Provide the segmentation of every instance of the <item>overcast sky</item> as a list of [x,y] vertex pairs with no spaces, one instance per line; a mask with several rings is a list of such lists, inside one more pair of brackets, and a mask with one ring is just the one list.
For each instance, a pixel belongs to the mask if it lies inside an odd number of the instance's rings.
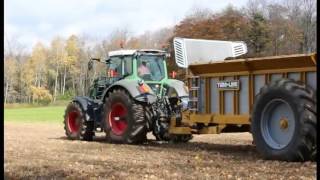
[[38,41],[48,44],[54,36],[59,35],[66,37],[72,34],[80,35],[85,34],[96,37],[106,37],[112,31],[118,28],[126,28],[130,31],[132,35],[137,35],[149,30],[150,31],[155,30],[159,28],[171,26],[178,23],[193,7],[213,9],[216,13],[230,4],[236,7],[243,7],[248,0],[5,0],[5,38],[16,37],[20,43],[24,44],[30,48]]

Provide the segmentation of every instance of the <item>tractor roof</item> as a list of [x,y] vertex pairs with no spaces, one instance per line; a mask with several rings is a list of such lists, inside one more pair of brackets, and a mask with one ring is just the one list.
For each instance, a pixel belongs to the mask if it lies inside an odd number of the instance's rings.
[[165,51],[154,49],[138,49],[140,50],[134,49],[126,49],[128,50],[123,49],[122,50],[110,51],[109,50],[108,56],[110,57],[115,56],[132,55],[138,52],[145,53],[150,53],[154,54],[165,53]]

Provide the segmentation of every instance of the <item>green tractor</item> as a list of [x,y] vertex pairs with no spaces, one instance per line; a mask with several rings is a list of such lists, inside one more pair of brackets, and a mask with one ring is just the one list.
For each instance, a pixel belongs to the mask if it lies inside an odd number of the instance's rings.
[[[193,138],[191,134],[178,135],[169,133],[169,122],[173,116],[176,120],[176,126],[184,126],[181,122],[181,112],[187,110],[189,98],[188,89],[183,82],[175,79],[169,79],[167,70],[166,61],[168,55],[165,51],[149,49],[143,50],[121,50],[109,52],[108,59],[103,62],[106,66],[107,74],[96,79],[90,89],[88,96],[78,96],[74,98],[66,108],[64,119],[64,124],[65,132],[68,138],[74,140],[92,140],[96,132],[105,132],[108,141],[114,143],[138,144],[146,141],[148,132],[152,132],[156,139],[160,141],[186,142]],[[88,65],[88,69],[92,68],[93,60],[102,61],[99,59],[91,59]]]

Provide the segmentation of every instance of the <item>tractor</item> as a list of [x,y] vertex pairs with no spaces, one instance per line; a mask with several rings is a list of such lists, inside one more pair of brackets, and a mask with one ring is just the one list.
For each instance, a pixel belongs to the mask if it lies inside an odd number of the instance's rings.
[[191,134],[180,135],[169,134],[169,123],[172,116],[178,119],[178,125],[181,112],[187,109],[188,101],[188,89],[182,81],[168,78],[166,60],[170,55],[164,51],[151,49],[131,50],[122,50],[110,51],[106,60],[97,59],[91,58],[88,64],[88,70],[92,68],[93,61],[98,61],[105,64],[107,75],[98,77],[91,86],[89,92],[89,96],[77,96],[70,102],[65,111],[64,120],[64,126],[66,135],[69,139],[76,140],[92,140],[96,132],[105,132],[107,141],[114,143],[139,144],[146,141],[146,136],[148,132],[152,132],[156,139],[163,141],[186,142],[192,138]]
[[[243,42],[239,42],[178,38],[173,39],[176,65],[186,70],[187,83],[174,79],[168,79],[166,61],[168,55],[165,51],[148,49],[144,50],[121,50],[109,52],[108,58],[104,61],[108,73],[106,77],[100,77],[94,81],[88,97],[81,96],[75,97],[66,109],[64,120],[66,135],[70,139],[92,140],[95,132],[104,131],[108,141],[116,143],[138,144],[145,142],[147,133],[151,131],[158,141],[187,142],[191,139],[193,134],[212,134],[244,132],[250,132],[257,150],[264,159],[268,159],[288,161],[307,161],[316,159],[317,146],[316,142],[317,136],[317,102],[316,98],[317,86],[316,66],[317,60],[316,53],[236,59],[234,58],[247,53],[247,45]],[[100,59],[90,59],[89,68],[94,60],[101,61]]]

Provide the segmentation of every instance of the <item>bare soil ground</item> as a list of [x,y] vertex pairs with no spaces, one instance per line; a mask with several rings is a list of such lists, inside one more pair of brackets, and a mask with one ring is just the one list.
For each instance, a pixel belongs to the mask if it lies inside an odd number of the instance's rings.
[[[5,161],[4,165],[5,169],[5,179],[60,179],[64,178],[69,179],[316,179],[316,162],[292,163],[276,161],[268,161],[262,160],[251,143],[252,139],[250,134],[246,133],[211,135],[196,135],[190,143],[182,144],[158,143],[152,140],[143,145],[132,145],[110,144],[105,142],[103,133],[92,142],[76,141],[70,141],[65,138],[64,132],[62,124],[34,123],[23,123],[5,122],[5,135],[4,139]],[[153,138],[151,134],[149,139]]]

